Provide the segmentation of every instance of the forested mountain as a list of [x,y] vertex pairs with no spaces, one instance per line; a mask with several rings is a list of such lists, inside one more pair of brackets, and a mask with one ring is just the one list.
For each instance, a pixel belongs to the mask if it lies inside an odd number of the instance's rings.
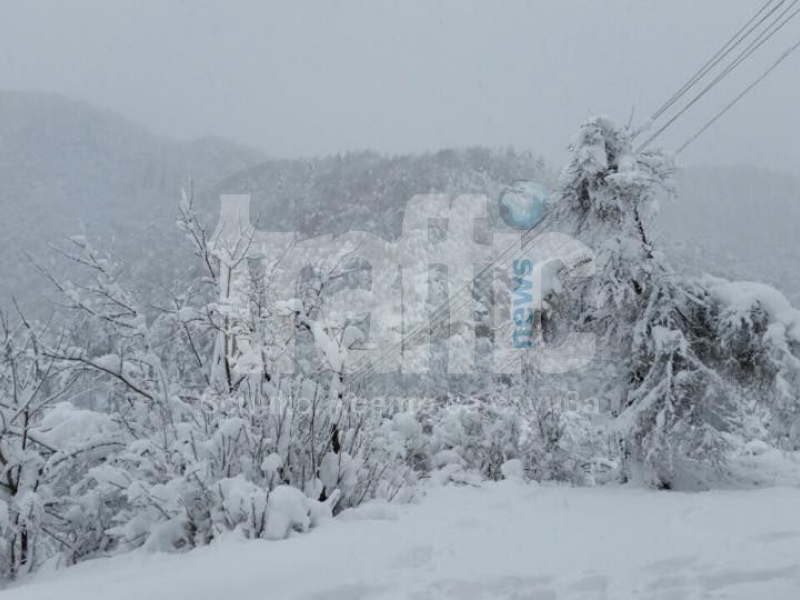
[[523,179],[553,181],[554,173],[546,169],[544,161],[529,153],[517,152],[512,149],[500,151],[477,147],[458,150],[450,149],[428,154],[385,156],[372,152],[358,152],[318,159],[270,161],[231,177],[214,188],[204,200],[204,206],[215,206],[220,193],[251,194],[251,213],[255,224],[257,218],[261,229],[276,231],[297,231],[304,235],[340,234],[352,230],[364,230],[388,239],[399,236],[406,203],[416,194],[484,194],[491,199],[494,221],[498,218],[497,199],[504,188],[516,180]]
[[[431,192],[482,193],[489,196],[494,225],[498,225],[497,201],[502,190],[516,179],[534,179],[552,186],[559,170],[529,154],[476,148],[465,150],[447,150],[428,155],[385,157],[368,151],[315,160],[268,161],[233,176],[213,188],[203,200],[205,208],[215,207],[219,193],[246,193],[252,196],[251,215],[263,230],[287,231],[296,229],[308,236],[362,229],[392,238],[399,233],[404,205],[414,194]],[[795,302],[800,302],[800,279],[794,266],[800,261],[797,227],[800,222],[800,182],[792,175],[752,167],[680,166],[675,175],[675,195],[659,198],[659,212],[654,228],[655,243],[670,253],[671,260],[688,271],[763,282],[776,286]]]
[[[174,226],[180,187],[192,177],[202,214],[211,228],[216,221],[220,193],[247,193],[252,195],[251,214],[262,230],[297,230],[308,236],[361,229],[390,238],[398,235],[405,203],[416,193],[482,193],[490,196],[493,221],[499,224],[496,201],[505,186],[518,179],[536,179],[552,185],[558,172],[533,154],[485,149],[447,150],[424,155],[386,156],[366,151],[316,159],[265,160],[260,152],[220,138],[202,138],[184,144],[153,135],[143,127],[105,109],[41,92],[0,92],[0,279],[0,297],[7,299],[10,293],[35,302],[46,286],[25,257],[26,252],[51,265],[54,256],[47,246],[79,233],[96,240],[126,263],[128,269],[161,286],[180,274],[181,239]],[[797,179],[789,175],[748,167],[689,167],[677,173],[677,196],[662,201],[656,239],[685,269],[771,283],[795,301],[800,300],[800,280],[793,271],[798,257],[795,228],[800,219]]]

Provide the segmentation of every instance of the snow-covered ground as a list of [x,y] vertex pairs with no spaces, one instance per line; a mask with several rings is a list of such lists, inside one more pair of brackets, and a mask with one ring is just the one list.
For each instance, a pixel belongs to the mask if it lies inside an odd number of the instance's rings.
[[184,555],[137,553],[85,563],[56,573],[44,573],[18,587],[0,592],[1,600],[340,600],[451,599],[455,600],[648,599],[718,598],[752,600],[797,600],[800,596],[800,488],[775,488],[746,491],[719,491],[691,494],[651,491],[620,487],[582,489],[506,482],[477,486],[433,488],[415,505],[369,504],[322,524],[317,530],[279,542],[227,539]]

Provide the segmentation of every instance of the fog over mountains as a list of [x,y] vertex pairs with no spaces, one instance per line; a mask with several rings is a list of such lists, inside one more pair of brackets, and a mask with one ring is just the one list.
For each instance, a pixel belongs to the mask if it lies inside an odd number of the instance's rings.
[[54,95],[32,92],[0,92],[0,205],[3,217],[0,221],[0,293],[6,300],[11,292],[29,300],[42,290],[43,281],[34,274],[25,252],[48,262],[52,257],[47,244],[61,244],[65,236],[84,234],[99,241],[100,245],[135,263],[140,252],[174,220],[176,201],[182,183],[190,173],[200,187],[215,183],[229,175],[264,160],[260,152],[223,139],[201,138],[189,143],[180,143],[152,135],[145,128],[110,111]]
[[[483,193],[491,198],[493,226],[502,227],[495,202],[504,187],[517,179],[532,179],[553,183],[559,168],[528,152],[479,148],[441,151],[426,155],[385,156],[367,151],[314,159],[266,159],[262,152],[225,139],[203,138],[184,143],[159,137],[114,112],[58,96],[34,92],[0,92],[0,245],[0,294],[6,301],[12,293],[31,302],[48,286],[25,256],[28,252],[47,265],[57,266],[49,244],[62,244],[65,237],[84,234],[125,262],[129,271],[148,274],[144,279],[165,284],[181,272],[179,256],[186,245],[174,226],[180,187],[191,177],[199,204],[212,228],[216,220],[220,193],[243,193],[252,195],[251,216],[261,229],[280,231],[296,230],[306,236],[360,229],[391,238],[399,234],[405,202],[417,193]],[[792,270],[800,254],[795,238],[800,215],[799,185],[792,175],[750,167],[690,167],[678,173],[677,197],[662,202],[658,240],[673,261],[692,271],[708,271],[722,276],[761,281],[777,286],[794,302],[800,301],[800,283]]]

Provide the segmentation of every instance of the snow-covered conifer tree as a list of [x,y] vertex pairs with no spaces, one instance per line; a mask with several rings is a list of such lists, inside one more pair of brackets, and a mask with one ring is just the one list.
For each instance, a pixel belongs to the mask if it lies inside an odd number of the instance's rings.
[[634,151],[631,132],[604,118],[594,118],[584,124],[571,148],[572,157],[562,176],[558,201],[550,218],[595,251],[595,276],[576,284],[566,281],[566,290],[578,298],[581,308],[580,325],[593,328],[598,340],[594,372],[599,385],[615,410],[627,475],[666,487],[696,485],[709,464],[721,463],[725,448],[724,433],[729,430],[738,410],[733,391],[722,376],[704,360],[705,348],[713,342],[713,331],[703,322],[704,306],[678,278],[654,246],[649,232],[659,192],[670,191],[669,179],[674,169],[671,159],[658,151]]

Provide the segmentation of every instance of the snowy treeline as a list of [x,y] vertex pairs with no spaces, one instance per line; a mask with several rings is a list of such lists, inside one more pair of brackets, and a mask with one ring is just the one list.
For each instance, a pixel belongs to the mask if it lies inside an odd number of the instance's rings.
[[[480,478],[554,479],[581,485],[630,480],[662,488],[698,488],[730,479],[726,461],[732,450],[754,439],[788,450],[800,447],[800,316],[778,292],[763,285],[684,277],[672,270],[649,236],[658,190],[669,187],[674,165],[659,152],[634,152],[629,131],[597,118],[580,128],[548,218],[558,228],[595,250],[595,276],[580,280],[558,271],[559,284],[550,286],[541,320],[545,336],[559,337],[561,322],[596,333],[598,353],[591,367],[556,380],[534,373],[488,390],[466,390],[417,403],[414,410],[397,410],[379,400],[359,398],[346,379],[348,352],[364,340],[348,319],[325,310],[327,287],[350,274],[351,265],[335,256],[310,265],[312,273],[287,303],[285,290],[275,290],[267,268],[246,299],[222,296],[249,240],[242,232],[242,245],[220,249],[212,246],[188,193],[181,202],[178,222],[204,275],[200,282],[164,296],[152,307],[121,277],[120,266],[77,236],[63,254],[89,274],[81,283],[68,283],[42,267],[73,317],[44,325],[30,322],[19,307],[3,313],[0,334],[0,579],[15,579],[48,562],[62,564],[138,548],[183,550],[206,544],[232,530],[250,538],[282,539],[294,531],[306,531],[327,516],[373,498],[409,500],[420,477],[465,484]],[[281,377],[275,369],[292,334],[312,340],[295,377]],[[559,401],[575,390],[592,389],[598,404]],[[239,348],[241,328],[246,328],[251,347]]]

